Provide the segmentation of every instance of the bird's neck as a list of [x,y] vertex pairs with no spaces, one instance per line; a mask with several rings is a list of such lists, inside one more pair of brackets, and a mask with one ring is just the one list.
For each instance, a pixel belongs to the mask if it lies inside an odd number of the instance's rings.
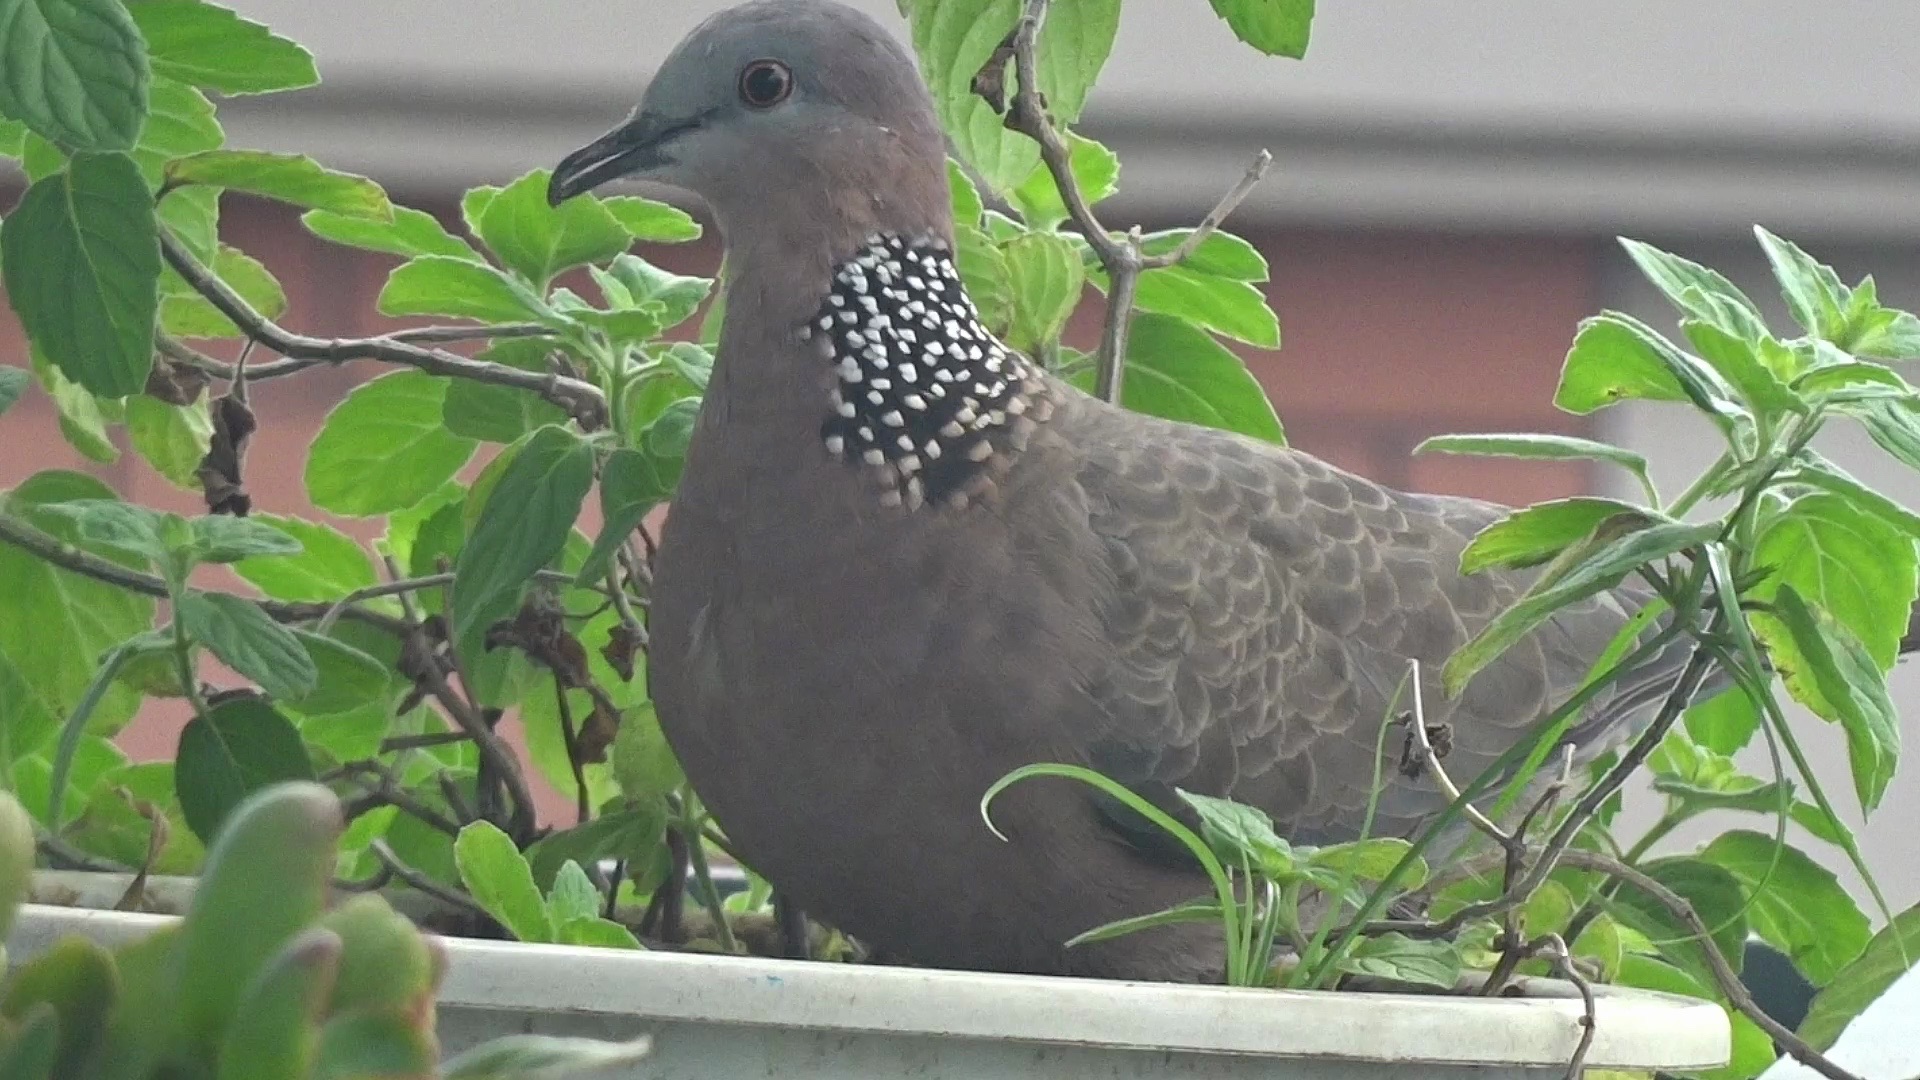
[[808,281],[790,277],[796,260],[737,259],[731,250],[728,307],[715,381],[724,400],[717,405],[745,422],[750,415],[777,421],[788,436],[806,435],[810,445],[795,452],[827,455],[870,483],[880,504],[914,511],[927,504],[959,508],[988,497],[1053,411],[1056,393],[1034,363],[1004,346],[987,330],[961,281],[950,244],[941,234],[874,231],[843,252],[817,261]]

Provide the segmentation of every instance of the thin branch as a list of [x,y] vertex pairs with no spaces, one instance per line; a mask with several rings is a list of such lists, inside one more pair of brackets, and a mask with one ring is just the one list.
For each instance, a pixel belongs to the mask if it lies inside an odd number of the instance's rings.
[[1584,1074],[1585,1061],[1597,1031],[1597,1023],[1595,997],[1590,981],[1579,971],[1564,940],[1557,935],[1548,934],[1529,945],[1529,951],[1536,955],[1544,954],[1563,978],[1574,986],[1580,995],[1583,1005],[1583,1014],[1580,1019],[1582,1034],[1574,1052],[1570,1058],[1565,1076],[1567,1080],[1579,1080]]
[[437,830],[456,837],[460,831],[460,824],[415,798],[403,788],[391,771],[375,760],[360,760],[346,763],[329,774],[329,778],[354,778],[364,782],[372,780],[366,796],[379,804],[391,805]]
[[[147,596],[164,599],[169,595],[167,585],[161,578],[133,570],[69,544],[15,517],[0,513],[0,541],[14,545],[58,567]],[[303,624],[323,617],[332,605],[313,603],[294,603],[248,598],[278,622]],[[397,635],[406,634],[407,628],[401,621],[382,614],[351,606],[343,616]]]
[[1163,254],[1145,256],[1142,261],[1142,269],[1155,269],[1177,265],[1189,258],[1210,235],[1215,232],[1261,181],[1269,170],[1273,160],[1270,152],[1262,148],[1257,154],[1240,181],[1228,191],[1195,229],[1174,249]]
[[592,815],[589,789],[578,747],[578,734],[570,704],[567,698],[568,688],[557,672],[554,683],[557,711],[563,737],[563,741],[576,791],[576,824],[583,825],[589,821]]
[[[515,324],[499,326],[431,326],[400,330],[364,340],[398,345],[433,343],[447,344],[460,342],[547,336],[554,333],[549,328],[533,324]],[[156,334],[156,347],[163,355],[220,379],[233,380],[240,374],[240,365],[228,363],[194,349],[165,334]],[[313,356],[302,358],[287,358],[262,364],[253,364],[245,366],[245,378],[255,381],[291,375],[313,367],[340,362],[329,357]]]
[[1096,394],[1111,403],[1120,400],[1125,352],[1138,278],[1142,271],[1173,266],[1189,257],[1245,198],[1264,176],[1271,163],[1271,155],[1262,149],[1242,178],[1177,248],[1158,256],[1144,256],[1137,227],[1117,239],[1098,221],[1072,170],[1071,148],[1061,130],[1047,114],[1038,78],[1037,41],[1048,10],[1048,0],[1027,0],[1012,34],[976,78],[976,87],[1004,86],[1005,64],[1012,59],[1018,86],[1006,109],[1005,126],[1034,139],[1069,215],[1095,253],[1109,279],[1108,304],[1096,366]]
[[[558,374],[542,374],[472,359],[440,349],[426,348],[391,334],[360,339],[323,339],[297,334],[277,325],[252,308],[247,301],[203,265],[166,229],[160,231],[161,251],[167,262],[197,291],[250,338],[292,360],[335,363],[366,359],[413,367],[428,373],[529,390],[561,407],[585,427],[599,428],[606,414],[606,401],[598,388],[587,382]],[[261,377],[258,367],[248,371],[251,377]]]
[[1752,1021],[1791,1056],[1831,1080],[1862,1080],[1859,1076],[1838,1065],[1764,1011],[1754,999],[1739,975],[1717,948],[1711,945],[1712,931],[1687,900],[1651,876],[1615,858],[1587,850],[1569,850],[1560,855],[1560,861],[1572,867],[1601,873],[1625,882],[1651,898],[1688,929],[1691,935],[1707,943],[1701,950],[1721,991],[1732,1007]]
[[490,926],[499,924],[476,900],[466,894],[443,885],[408,865],[398,857],[384,839],[374,839],[370,845],[370,849],[388,872],[413,888],[444,903],[477,917]]

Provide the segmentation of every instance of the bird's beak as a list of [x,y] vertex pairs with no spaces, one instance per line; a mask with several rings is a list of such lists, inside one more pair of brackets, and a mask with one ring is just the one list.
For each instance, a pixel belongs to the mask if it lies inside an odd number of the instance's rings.
[[615,179],[631,175],[669,163],[666,148],[673,140],[700,125],[701,119],[675,120],[640,111],[627,121],[565,157],[554,170],[548,189],[548,202],[556,206],[568,199]]

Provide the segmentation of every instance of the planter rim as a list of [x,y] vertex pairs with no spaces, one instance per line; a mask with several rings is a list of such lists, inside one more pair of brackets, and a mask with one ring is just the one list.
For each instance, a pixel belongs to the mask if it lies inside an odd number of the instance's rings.
[[[443,1006],[856,1033],[1250,1056],[1450,1065],[1564,1066],[1579,1041],[1582,1007],[1577,995],[1492,998],[1397,993],[1293,991],[1145,983],[498,942],[442,936],[451,963],[440,1000]],[[1718,1067],[1728,1059],[1731,1031],[1724,1011],[1713,1003],[1638,989],[1595,987],[1597,1030],[1585,1064],[1592,1069],[1684,1071]],[[173,921],[173,916],[26,905],[14,930],[16,942],[41,947],[70,932],[112,945]]]

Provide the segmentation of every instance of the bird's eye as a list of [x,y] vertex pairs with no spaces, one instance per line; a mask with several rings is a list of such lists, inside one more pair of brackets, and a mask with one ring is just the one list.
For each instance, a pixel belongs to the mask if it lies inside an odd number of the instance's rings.
[[742,71],[739,82],[739,94],[743,102],[752,107],[762,109],[769,108],[785,100],[791,94],[793,83],[792,74],[788,66],[778,60],[764,59],[751,62]]

